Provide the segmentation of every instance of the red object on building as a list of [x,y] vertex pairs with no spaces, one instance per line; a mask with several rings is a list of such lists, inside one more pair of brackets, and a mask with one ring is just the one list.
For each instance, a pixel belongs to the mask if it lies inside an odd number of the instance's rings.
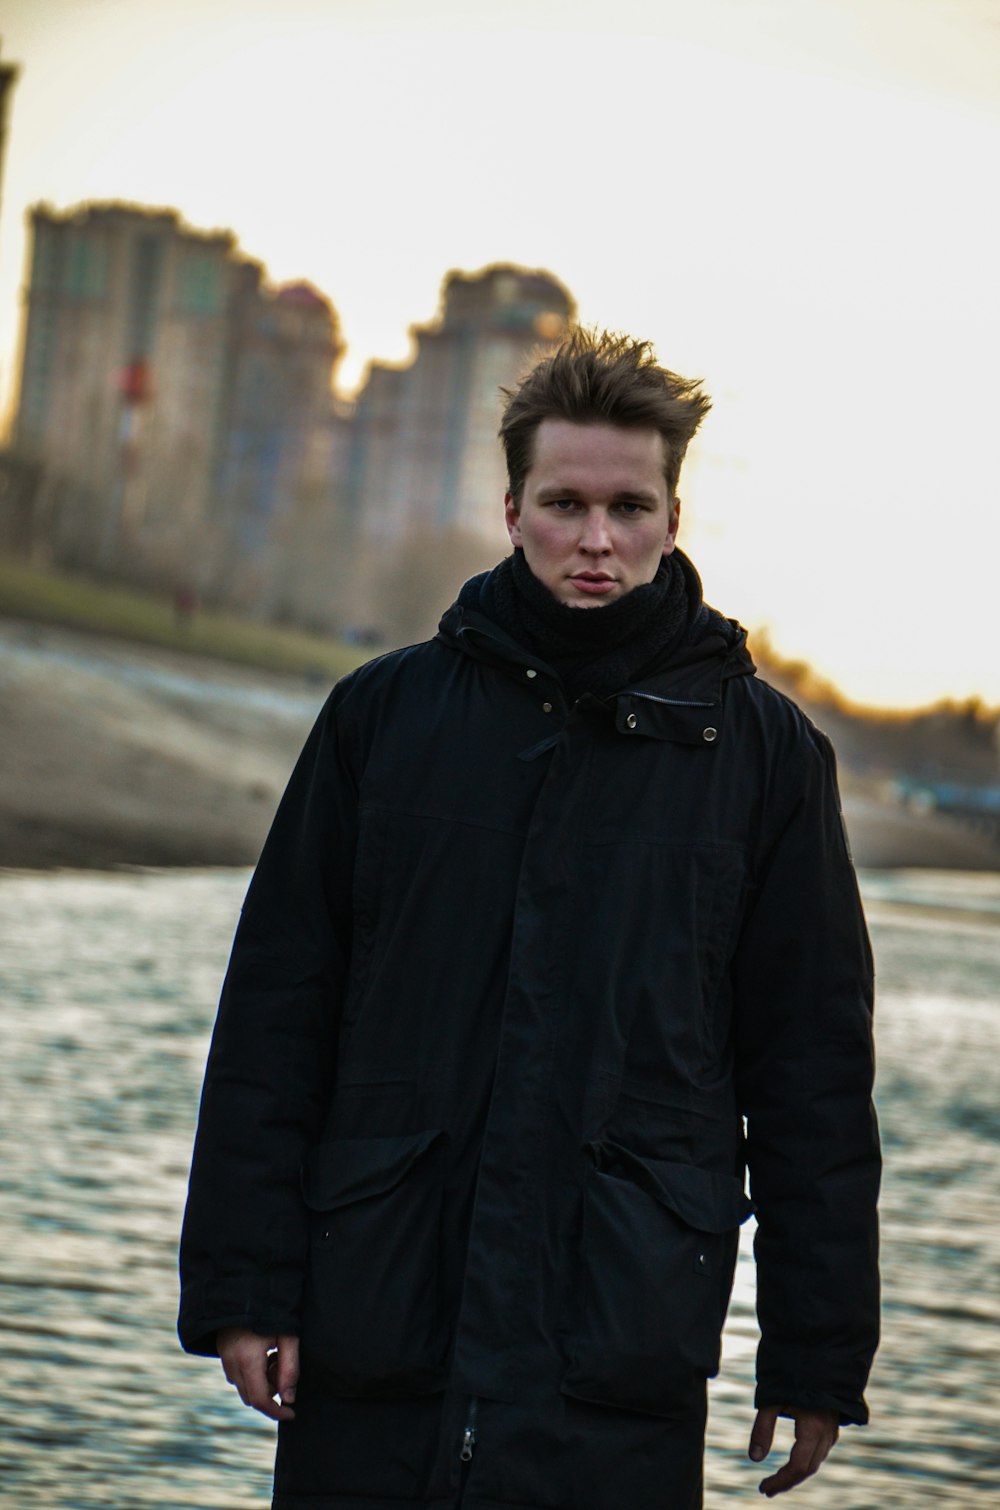
[[118,388],[127,404],[138,404],[146,402],[152,397],[152,382],[149,364],[144,358],[139,358],[127,364],[120,372],[118,378]]

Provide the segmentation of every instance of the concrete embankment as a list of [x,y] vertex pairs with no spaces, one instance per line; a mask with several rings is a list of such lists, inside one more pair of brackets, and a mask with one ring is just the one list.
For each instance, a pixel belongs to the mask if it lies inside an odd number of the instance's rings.
[[7,621],[0,626],[0,867],[70,867],[244,865],[254,862],[292,764],[327,690],[298,681],[70,632]]
[[[0,620],[0,868],[247,865],[254,862],[292,764],[328,689],[324,686],[36,624]],[[935,815],[918,816],[849,789],[844,806],[857,864],[875,868],[916,867],[1000,870],[1000,847]]]

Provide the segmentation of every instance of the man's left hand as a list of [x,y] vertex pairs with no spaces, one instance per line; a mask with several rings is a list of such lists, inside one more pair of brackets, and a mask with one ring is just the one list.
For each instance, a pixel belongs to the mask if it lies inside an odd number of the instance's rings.
[[768,1497],[787,1491],[817,1472],[838,1438],[839,1424],[837,1412],[796,1407],[767,1406],[758,1411],[750,1439],[749,1456],[755,1462],[761,1462],[770,1452],[778,1416],[793,1417],[795,1438],[788,1461],[775,1473],[760,1483],[759,1491]]

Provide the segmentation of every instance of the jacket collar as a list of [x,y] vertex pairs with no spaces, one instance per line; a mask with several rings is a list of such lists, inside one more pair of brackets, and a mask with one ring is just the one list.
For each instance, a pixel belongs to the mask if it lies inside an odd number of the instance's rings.
[[[754,664],[746,647],[746,630],[708,608],[704,632],[697,641],[678,650],[663,664],[604,701],[586,695],[575,706],[580,710],[613,717],[616,730],[627,738],[649,738],[710,748],[716,746],[723,738],[724,714],[723,687],[728,680],[755,674]],[[486,615],[458,601],[443,615],[437,637],[454,649],[503,672],[523,684],[547,682],[562,690],[554,669],[520,645]]]

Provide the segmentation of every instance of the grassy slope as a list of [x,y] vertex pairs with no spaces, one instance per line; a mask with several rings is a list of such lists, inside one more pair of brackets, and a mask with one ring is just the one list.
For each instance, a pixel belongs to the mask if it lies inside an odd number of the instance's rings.
[[197,612],[189,625],[181,626],[175,620],[173,605],[169,598],[53,571],[36,569],[9,559],[0,559],[0,615],[101,633],[173,650],[207,656],[277,672],[318,675],[334,681],[372,654],[323,636],[206,610]]

